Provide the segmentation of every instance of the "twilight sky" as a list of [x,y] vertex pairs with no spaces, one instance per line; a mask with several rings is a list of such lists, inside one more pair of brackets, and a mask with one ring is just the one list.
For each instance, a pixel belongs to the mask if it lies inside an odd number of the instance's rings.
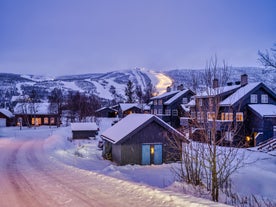
[[261,66],[258,60],[257,50],[269,49],[276,41],[276,0],[270,0],[23,0],[0,0],[0,72],[25,73],[47,75],[60,75],[102,72],[140,67],[144,67],[150,69],[161,70],[181,68],[204,68],[210,57],[216,55],[219,61],[225,60],[230,66]]

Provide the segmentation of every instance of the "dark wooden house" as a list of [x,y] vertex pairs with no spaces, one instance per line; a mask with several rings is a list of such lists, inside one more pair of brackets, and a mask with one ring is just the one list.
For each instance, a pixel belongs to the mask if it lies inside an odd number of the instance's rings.
[[[191,128],[203,128],[210,132],[215,128],[217,140],[222,140],[221,144],[229,144],[239,146],[254,146],[265,140],[270,139],[273,135],[273,127],[275,123],[276,116],[274,116],[273,111],[267,112],[264,111],[273,109],[276,104],[276,94],[264,84],[260,82],[252,83],[248,83],[248,78],[246,74],[241,76],[241,81],[237,82],[237,84],[230,84],[226,86],[209,89],[203,94],[196,94],[195,99],[194,106],[190,106],[190,116],[193,121],[189,123]],[[197,139],[196,134],[190,133],[190,138]]]
[[156,116],[149,114],[130,114],[121,120],[110,128],[103,132],[101,136],[104,141],[103,157],[112,157],[112,160],[119,165],[134,164],[140,164],[144,165],[153,164],[160,164],[173,161],[180,160],[181,158],[182,151],[180,147],[182,142],[190,142],[182,134]]
[[47,125],[52,126],[60,124],[58,123],[59,119],[58,108],[56,104],[44,103],[17,103],[14,109],[14,113],[17,125],[28,126],[34,126]]
[[90,122],[88,123],[71,123],[72,137],[72,139],[88,139],[95,138],[98,133],[98,129],[99,131],[97,124],[94,122]]
[[142,111],[141,106],[137,103],[121,103],[119,104],[118,113],[119,117],[122,118],[130,114],[135,113],[142,113]]
[[10,126],[14,125],[14,114],[10,111],[6,109],[2,108],[1,110],[0,108],[0,127],[3,127]]
[[191,101],[191,97],[195,95],[195,93],[189,89],[184,89],[182,84],[178,89],[179,90],[172,91],[169,87],[166,92],[162,94],[151,98],[152,103],[154,104],[151,104],[151,114],[155,114],[156,115],[164,121],[174,127],[178,128],[180,125],[180,117],[181,113],[180,112],[182,109],[182,104],[186,104]]
[[117,110],[110,107],[103,107],[95,111],[95,113],[97,117],[106,117],[110,118],[114,117],[113,118],[117,116],[118,112]]

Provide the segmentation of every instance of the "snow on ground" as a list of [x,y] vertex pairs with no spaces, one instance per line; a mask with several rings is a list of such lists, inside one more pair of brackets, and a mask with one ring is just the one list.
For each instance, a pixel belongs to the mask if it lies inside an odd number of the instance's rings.
[[[187,185],[184,185],[176,181],[176,179],[172,171],[172,167],[177,164],[168,164],[144,166],[134,165],[118,166],[111,162],[103,159],[101,155],[102,151],[98,149],[97,145],[100,138],[98,135],[95,140],[81,140],[69,141],[71,137],[71,127],[54,128],[42,127],[35,129],[24,129],[20,131],[16,128],[0,128],[0,148],[23,133],[29,133],[29,137],[34,136],[35,132],[39,132],[40,136],[48,137],[45,141],[44,148],[49,156],[57,163],[61,163],[69,168],[72,168],[85,174],[99,177],[102,175],[101,179],[111,179],[113,184],[120,183],[124,183],[125,188],[130,188],[127,190],[138,190],[143,191],[144,188],[156,189],[157,194],[164,200],[169,199],[176,193],[176,195],[182,194],[184,198],[193,203],[196,202],[200,204],[204,204],[205,201],[197,198],[196,201],[194,197],[183,194],[184,191],[194,195],[198,196],[194,189]],[[276,185],[276,157],[271,154],[241,149],[249,157],[248,161],[253,163],[241,169],[233,175],[233,190],[244,196],[252,195],[271,200],[276,201],[275,187]],[[110,126],[114,119],[106,119],[97,119],[100,127],[100,134]],[[139,183],[138,187],[133,183]],[[205,204],[208,206],[211,204]]]

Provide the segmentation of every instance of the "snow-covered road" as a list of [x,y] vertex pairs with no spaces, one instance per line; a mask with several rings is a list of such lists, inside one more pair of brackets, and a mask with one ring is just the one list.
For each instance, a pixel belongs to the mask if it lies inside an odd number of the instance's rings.
[[114,178],[94,172],[77,168],[63,163],[49,154],[44,145],[54,130],[48,129],[38,130],[14,131],[14,137],[0,138],[0,202],[0,207],[22,207],[26,206],[30,207],[47,206],[76,206],[80,207],[91,206],[222,206],[222,204],[214,203],[210,201],[168,191],[164,191],[140,184]]

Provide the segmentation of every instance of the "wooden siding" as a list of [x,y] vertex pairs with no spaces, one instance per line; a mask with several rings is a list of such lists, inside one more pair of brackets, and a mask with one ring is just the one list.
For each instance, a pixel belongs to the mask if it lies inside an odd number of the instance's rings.
[[[152,122],[143,128],[138,132],[132,136],[127,138],[125,142],[120,145],[113,145],[112,148],[112,153],[113,161],[120,165],[131,164],[141,164],[142,158],[142,144],[150,143],[151,144],[157,143],[163,145],[163,149],[162,158],[163,162],[166,162],[176,160],[175,158],[170,160],[168,160],[168,156],[167,152],[173,149],[170,149],[169,144],[167,137],[168,131],[164,128],[155,122]],[[178,155],[177,160],[181,159]]]
[[88,139],[90,137],[95,137],[97,132],[98,131],[88,130],[86,131],[72,131],[72,138],[75,139]]

